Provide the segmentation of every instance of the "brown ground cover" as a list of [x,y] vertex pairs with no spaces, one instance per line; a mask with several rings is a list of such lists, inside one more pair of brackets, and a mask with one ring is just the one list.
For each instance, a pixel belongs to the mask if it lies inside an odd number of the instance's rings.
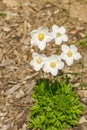
[[[1,1],[0,2],[0,129],[3,130],[27,130],[27,126],[28,124],[27,120],[27,116],[29,112],[29,107],[33,105],[32,92],[35,81],[39,75],[39,72],[35,72],[29,64],[30,59],[33,51],[38,49],[36,47],[32,47],[30,43],[30,39],[29,32],[37,28],[42,25],[50,28],[54,24],[60,25],[58,26],[64,25],[67,30],[67,33],[69,37],[68,45],[79,41],[84,38],[85,34],[87,34],[87,1],[85,0],[81,1],[81,0],[46,0],[37,0],[39,1],[31,0],[3,0]],[[80,97],[81,101],[85,104],[86,108],[81,118],[80,123],[77,127],[72,129],[73,130],[87,130],[87,92],[86,88],[87,86],[85,86],[85,90],[78,90],[77,93]],[[72,72],[76,71],[83,72],[82,77],[83,81],[87,83],[87,47],[83,48],[81,45],[77,44],[79,52],[81,53],[82,57],[81,61],[84,63],[84,68],[74,66],[67,68]],[[51,52],[56,54],[57,50],[55,45],[53,51],[50,45],[49,45],[44,52],[48,54],[48,56]],[[80,81],[76,82],[74,83],[79,83]],[[75,80],[73,77],[73,81]]]

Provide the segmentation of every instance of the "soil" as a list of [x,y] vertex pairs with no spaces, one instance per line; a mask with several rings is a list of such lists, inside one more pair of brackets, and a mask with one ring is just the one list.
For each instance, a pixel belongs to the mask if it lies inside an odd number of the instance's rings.
[[[35,82],[40,75],[39,72],[35,72],[29,63],[31,59],[32,52],[37,51],[37,47],[32,47],[30,43],[30,37],[29,33],[34,29],[37,29],[40,25],[47,26],[49,29],[54,23],[60,26],[64,25],[67,30],[67,33],[69,37],[68,45],[69,44],[78,43],[77,45],[78,49],[82,56],[81,61],[84,65],[84,68],[83,68],[79,66],[73,66],[67,69],[72,72],[78,72],[82,74],[81,80],[82,79],[84,84],[85,83],[81,89],[77,88],[77,93],[80,98],[80,99],[85,106],[85,110],[82,115],[79,122],[79,125],[74,128],[71,129],[74,130],[87,130],[87,75],[87,47],[83,48],[79,43],[80,39],[84,39],[85,34],[87,34],[87,0],[37,0],[39,1],[31,0],[0,0],[0,129],[3,130],[28,130],[27,125],[28,127],[28,122],[27,120],[29,112],[29,108],[33,105],[32,93]],[[50,51],[51,49],[52,53],[57,53],[55,45],[53,50],[49,45],[44,52],[45,53],[50,54],[49,49]],[[82,81],[76,81],[75,77],[73,77],[73,81],[74,85],[80,84]],[[77,79],[78,80],[78,76]]]

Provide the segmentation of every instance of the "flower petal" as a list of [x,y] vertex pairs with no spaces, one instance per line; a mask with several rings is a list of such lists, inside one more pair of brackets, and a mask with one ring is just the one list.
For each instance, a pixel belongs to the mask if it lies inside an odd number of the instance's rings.
[[49,71],[48,66],[44,66],[43,69],[44,72],[49,73]]
[[52,28],[53,33],[54,32],[58,32],[59,28],[57,25],[53,25]]
[[73,58],[69,58],[66,60],[65,61],[67,64],[69,66],[73,64]]
[[59,56],[54,54],[49,57],[50,60],[55,60],[56,62],[58,58],[59,60]]
[[34,30],[30,32],[31,37],[32,36],[36,33],[37,33],[37,30]]
[[61,49],[62,49],[63,52],[66,53],[71,49],[65,44],[63,44]]
[[42,67],[42,66],[35,64],[34,67],[35,71],[39,71]]
[[40,50],[44,50],[46,46],[46,42],[42,41],[44,42],[38,42],[37,45],[38,46]]
[[70,45],[70,50],[71,48],[72,52],[75,52],[73,53],[77,52],[77,47],[74,45]]
[[51,70],[51,74],[54,76],[56,76],[58,73],[58,69],[53,69],[55,70]]
[[60,58],[66,60],[68,58],[66,54],[65,53],[61,53],[60,57],[62,57]]
[[45,36],[47,42],[49,42],[54,39],[52,35],[53,34],[49,34]]
[[59,32],[62,34],[66,33],[66,29],[62,26],[59,28]]
[[61,61],[59,62],[58,63],[58,68],[59,70],[63,69],[64,65],[65,64]]
[[62,34],[64,35],[61,35],[61,37],[64,42],[68,41],[68,36],[66,34]]
[[48,28],[43,26],[41,26],[36,30],[39,32],[43,32],[47,33],[48,32]]
[[81,57],[80,53],[78,52],[73,54],[73,58],[76,60],[79,60]]
[[31,41],[31,45],[36,45],[36,42],[34,38],[32,38]]
[[30,65],[33,66],[34,62],[34,60],[31,60]]
[[37,59],[35,58],[39,57],[39,54],[35,52],[32,54],[33,59]]
[[62,41],[61,37],[59,37],[55,39],[55,41],[56,45],[60,45],[62,42]]

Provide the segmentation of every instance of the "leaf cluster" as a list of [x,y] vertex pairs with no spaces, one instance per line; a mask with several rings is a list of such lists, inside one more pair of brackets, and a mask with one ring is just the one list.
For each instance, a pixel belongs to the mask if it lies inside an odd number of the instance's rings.
[[86,46],[87,48],[87,33],[84,38],[81,40],[79,41],[81,42],[79,42],[81,46],[85,48]]
[[70,85],[60,81],[61,82],[56,81],[52,82],[47,79],[40,79],[35,86],[34,91],[33,98],[35,99],[35,103],[34,104],[31,108],[31,111],[29,115],[29,130],[48,130],[67,130],[69,128],[74,126],[78,124],[79,118],[79,117],[82,113],[83,109],[83,105],[80,103],[79,99],[75,93]]
[[0,10],[0,17],[5,18],[7,14],[3,11]]

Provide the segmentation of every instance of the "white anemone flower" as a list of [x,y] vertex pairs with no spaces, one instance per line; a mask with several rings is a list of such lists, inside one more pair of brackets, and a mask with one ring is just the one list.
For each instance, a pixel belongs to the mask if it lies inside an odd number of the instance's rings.
[[60,70],[64,67],[64,63],[61,61],[60,57],[56,55],[53,55],[49,57],[45,60],[45,63],[43,67],[43,71],[47,73],[51,73],[54,77],[55,76],[57,75],[59,70]]
[[30,32],[31,38],[32,36],[31,43],[33,45],[39,46],[37,47],[41,50],[44,50],[46,46],[46,43],[52,40],[52,36],[51,35],[48,31],[48,28],[46,27],[40,27],[36,30],[34,30]]
[[66,33],[66,30],[63,26],[59,27],[57,25],[53,25],[52,28],[52,33],[51,33],[53,37],[55,40],[55,44],[58,45],[59,45],[63,42],[67,42],[68,41],[68,37]]
[[34,67],[35,71],[38,71],[43,67],[46,56],[43,54],[42,55],[37,53],[33,53],[32,55],[33,59],[31,60],[30,65]]
[[62,52],[61,57],[64,61],[65,59],[65,61],[68,66],[72,65],[74,60],[78,60],[82,57],[81,56],[79,52],[77,52],[77,47],[74,45],[70,45],[70,47],[64,44],[63,46],[62,44]]

